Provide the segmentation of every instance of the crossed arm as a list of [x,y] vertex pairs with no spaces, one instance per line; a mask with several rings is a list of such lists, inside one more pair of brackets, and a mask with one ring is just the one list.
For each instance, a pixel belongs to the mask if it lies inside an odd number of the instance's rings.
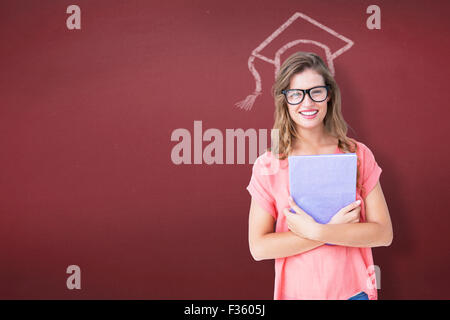
[[366,247],[389,246],[393,238],[393,231],[388,209],[379,181],[366,198],[365,202],[366,222],[358,223],[328,224],[324,225],[316,223],[312,218],[294,204],[293,208],[297,211],[297,215],[285,210],[286,219],[290,227],[290,231],[284,232],[274,232],[275,221],[273,217],[265,211],[252,199],[249,218],[249,243],[251,254],[255,260],[272,259],[296,255],[313,249],[326,243],[354,247]]

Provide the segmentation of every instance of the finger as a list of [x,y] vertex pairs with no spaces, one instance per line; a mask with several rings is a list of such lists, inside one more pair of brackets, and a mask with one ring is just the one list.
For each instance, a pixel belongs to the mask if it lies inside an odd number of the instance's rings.
[[359,207],[361,203],[361,200],[358,200],[348,205],[342,209],[340,210],[346,213],[348,213],[355,209]]
[[360,207],[361,201],[362,200],[358,200],[345,207],[348,208],[350,210],[358,207],[359,205]]
[[294,233],[297,233],[294,231],[295,229],[292,224],[288,224],[288,230]]
[[289,220],[291,219],[286,219],[286,223],[289,229],[291,229],[292,225],[291,221]]
[[359,219],[359,211],[355,210],[352,210],[349,214],[349,215],[352,220]]
[[295,211],[298,213],[302,213],[304,212],[295,202],[292,197],[289,197],[288,199],[289,203],[294,210]]
[[289,229],[292,229],[293,225],[295,224],[293,220],[294,220],[295,216],[295,213],[290,212],[288,208],[285,214],[286,222],[287,226],[288,224]]
[[293,214],[290,210],[290,208],[286,208],[282,210],[284,211],[283,212],[287,219]]

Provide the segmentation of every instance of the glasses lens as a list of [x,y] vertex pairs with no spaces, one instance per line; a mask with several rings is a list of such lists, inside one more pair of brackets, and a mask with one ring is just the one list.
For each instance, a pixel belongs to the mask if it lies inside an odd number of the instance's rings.
[[288,91],[286,95],[287,99],[290,104],[296,104],[300,103],[301,100],[302,102],[303,96],[303,92],[301,91],[294,90],[292,91]]
[[324,101],[327,97],[327,91],[325,87],[321,87],[319,88],[315,88],[309,92],[312,99],[313,100],[317,102],[319,102]]

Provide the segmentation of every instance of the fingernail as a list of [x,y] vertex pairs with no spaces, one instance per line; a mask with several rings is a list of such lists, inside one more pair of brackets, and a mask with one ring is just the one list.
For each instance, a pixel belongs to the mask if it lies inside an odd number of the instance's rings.
[[361,200],[358,200],[355,202],[357,206],[358,205],[361,203]]

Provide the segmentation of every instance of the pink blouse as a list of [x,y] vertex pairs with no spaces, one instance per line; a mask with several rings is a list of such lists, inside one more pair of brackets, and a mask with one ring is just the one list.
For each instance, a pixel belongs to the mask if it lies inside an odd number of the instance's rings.
[[[291,300],[316,299],[346,299],[362,291],[366,292],[371,300],[377,300],[377,293],[371,248],[362,248],[333,245],[323,245],[309,251],[293,256],[275,259],[275,275],[274,300],[287,299]],[[268,151],[256,159],[253,166],[251,179],[247,189],[255,201],[269,214],[276,220],[276,232],[289,231],[282,210],[289,206],[288,202],[289,190],[288,160],[278,160]],[[375,160],[374,155],[366,145],[357,141],[357,156],[360,163],[359,181],[363,187],[363,192],[357,191],[356,200],[361,199],[360,221],[365,223],[365,209],[364,200],[377,183],[382,171]],[[338,147],[335,153],[343,153]]]

